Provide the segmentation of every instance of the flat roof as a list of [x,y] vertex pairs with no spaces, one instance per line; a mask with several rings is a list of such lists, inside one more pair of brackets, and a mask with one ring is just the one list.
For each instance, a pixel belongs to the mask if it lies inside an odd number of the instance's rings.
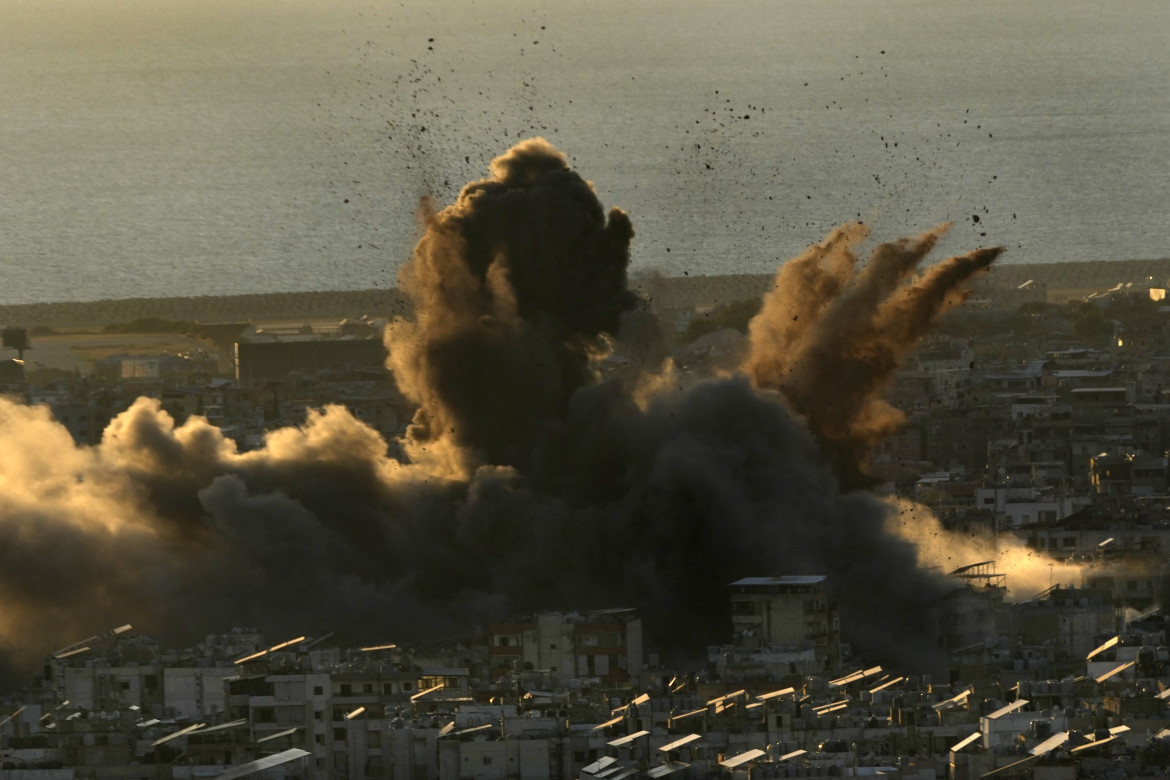
[[648,736],[651,732],[644,730],[643,730],[618,738],[607,743],[609,745],[615,747],[620,747],[631,743],[637,739],[644,736]]
[[1069,733],[1065,731],[1052,736],[1043,742],[1033,747],[1030,751],[1031,755],[1041,756],[1046,754],[1068,741],[1069,737]]
[[826,581],[826,575],[791,575],[793,576],[770,577],[745,577],[730,584],[733,586],[791,585],[812,585],[821,583]]
[[958,752],[969,745],[975,742],[983,734],[979,731],[976,731],[963,739],[949,749],[953,752]]
[[657,749],[664,752],[669,752],[701,738],[701,734],[692,733],[660,747]]
[[[245,726],[249,723],[247,719],[238,719],[229,722],[202,729],[197,732],[199,736],[219,731]],[[190,732],[193,734],[196,732]]]
[[269,735],[256,740],[257,744],[273,740],[293,734],[297,731],[299,727],[293,727]]
[[730,769],[758,758],[767,754],[764,750],[756,749],[752,749],[718,763],[722,766]]
[[288,750],[247,763],[228,770],[218,776],[216,780],[233,780],[247,776],[278,765],[311,755],[308,751],[297,748],[293,748]]
[[650,769],[646,774],[651,778],[657,778],[666,776],[687,768],[691,765],[684,762],[669,762],[657,766]]
[[592,774],[596,774],[612,764],[616,763],[618,759],[611,756],[603,756],[596,761],[582,768],[582,772]]
[[986,716],[987,719],[995,719],[1004,715],[1015,711],[1021,709],[1029,703],[1029,701],[1025,699],[1017,699],[1017,700],[997,710]]

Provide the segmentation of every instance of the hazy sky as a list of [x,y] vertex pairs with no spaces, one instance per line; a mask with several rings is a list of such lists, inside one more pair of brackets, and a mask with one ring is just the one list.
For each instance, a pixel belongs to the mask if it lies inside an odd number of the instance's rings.
[[516,139],[541,133],[567,152],[607,203],[628,209],[636,225],[635,268],[694,273],[766,272],[841,222],[862,215],[886,238],[954,219],[954,249],[999,242],[1009,247],[1005,262],[1165,256],[1164,220],[1170,188],[1170,5],[1158,0],[1122,3],[983,0],[745,0],[741,2],[354,2],[0,0],[0,124],[1,129],[0,260],[6,271],[0,302],[148,295],[360,288],[389,284],[416,237],[412,214],[417,197],[431,191],[445,202]]

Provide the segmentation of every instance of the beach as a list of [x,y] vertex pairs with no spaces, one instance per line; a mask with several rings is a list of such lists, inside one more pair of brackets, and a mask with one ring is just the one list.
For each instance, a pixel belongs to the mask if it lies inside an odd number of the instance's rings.
[[[408,316],[411,307],[406,296],[396,288],[340,291],[298,292],[210,296],[131,298],[85,302],[51,302],[30,304],[0,305],[0,325],[33,329],[82,330],[152,318],[210,324],[357,318],[367,314],[370,318]],[[999,265],[978,282],[979,286],[1014,288],[1029,281],[1046,285],[1050,294],[1063,290],[1101,290],[1125,283],[1163,288],[1170,279],[1170,259]],[[650,300],[660,312],[721,304],[760,296],[772,286],[771,274],[667,277],[654,275],[634,275],[629,286]]]

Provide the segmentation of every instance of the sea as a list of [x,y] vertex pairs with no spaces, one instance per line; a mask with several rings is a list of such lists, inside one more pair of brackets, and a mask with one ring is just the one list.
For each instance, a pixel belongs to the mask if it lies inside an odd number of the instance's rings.
[[561,149],[607,205],[627,210],[636,228],[630,271],[678,276],[767,273],[844,221],[871,223],[875,240],[892,240],[953,222],[939,256],[987,245],[1006,245],[1006,264],[1170,257],[1170,2],[1155,0],[430,0],[387,0],[0,0],[0,304],[391,287],[418,237],[417,206],[424,195],[451,204],[465,183],[486,176],[491,159],[522,138],[542,135]]

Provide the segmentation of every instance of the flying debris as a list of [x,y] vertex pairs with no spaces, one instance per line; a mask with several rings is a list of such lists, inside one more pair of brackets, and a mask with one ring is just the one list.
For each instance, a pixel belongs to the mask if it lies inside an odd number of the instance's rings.
[[[863,490],[867,454],[901,419],[877,397],[905,355],[941,312],[963,300],[963,285],[1000,253],[989,248],[920,268],[944,229],[876,247],[864,264],[856,254],[869,228],[848,224],[783,267],[750,331],[749,353],[740,370],[681,384],[661,362],[661,334],[649,303],[630,289],[626,273],[635,229],[623,210],[603,207],[594,189],[551,144],[539,138],[523,141],[492,162],[490,177],[467,185],[452,206],[421,205],[423,234],[399,281],[415,309],[386,328],[389,370],[418,411],[403,442],[389,442],[340,405],[311,411],[301,426],[270,431],[261,447],[245,452],[202,417],[177,426],[157,399],[141,398],[110,422],[97,446],[78,446],[47,409],[0,399],[0,447],[9,454],[0,478],[0,649],[9,668],[28,672],[49,647],[83,654],[91,641],[68,644],[61,627],[127,618],[164,641],[188,641],[225,625],[259,625],[267,632],[338,631],[417,639],[450,635],[520,612],[630,605],[643,614],[647,641],[668,661],[694,659],[727,634],[729,582],[768,571],[823,576],[854,649],[892,669],[938,669],[937,605],[955,584],[917,564],[916,545],[886,530],[895,508]],[[605,356],[637,345],[636,382],[601,373]],[[242,664],[303,641],[302,637],[237,660]]]
[[625,286],[633,228],[627,214],[614,208],[607,215],[587,182],[569,167],[566,157],[541,138],[522,142],[492,163],[492,178],[467,185],[454,205],[427,218],[426,231],[399,282],[414,303],[415,321],[398,321],[387,330],[388,364],[404,394],[419,405],[419,412],[407,434],[413,456],[421,459],[424,448],[445,450],[451,467],[465,470],[480,464],[526,465],[532,437],[546,420],[564,418],[574,392],[592,382],[590,352],[602,349],[602,336],[619,332],[622,315],[640,306],[639,298]]

